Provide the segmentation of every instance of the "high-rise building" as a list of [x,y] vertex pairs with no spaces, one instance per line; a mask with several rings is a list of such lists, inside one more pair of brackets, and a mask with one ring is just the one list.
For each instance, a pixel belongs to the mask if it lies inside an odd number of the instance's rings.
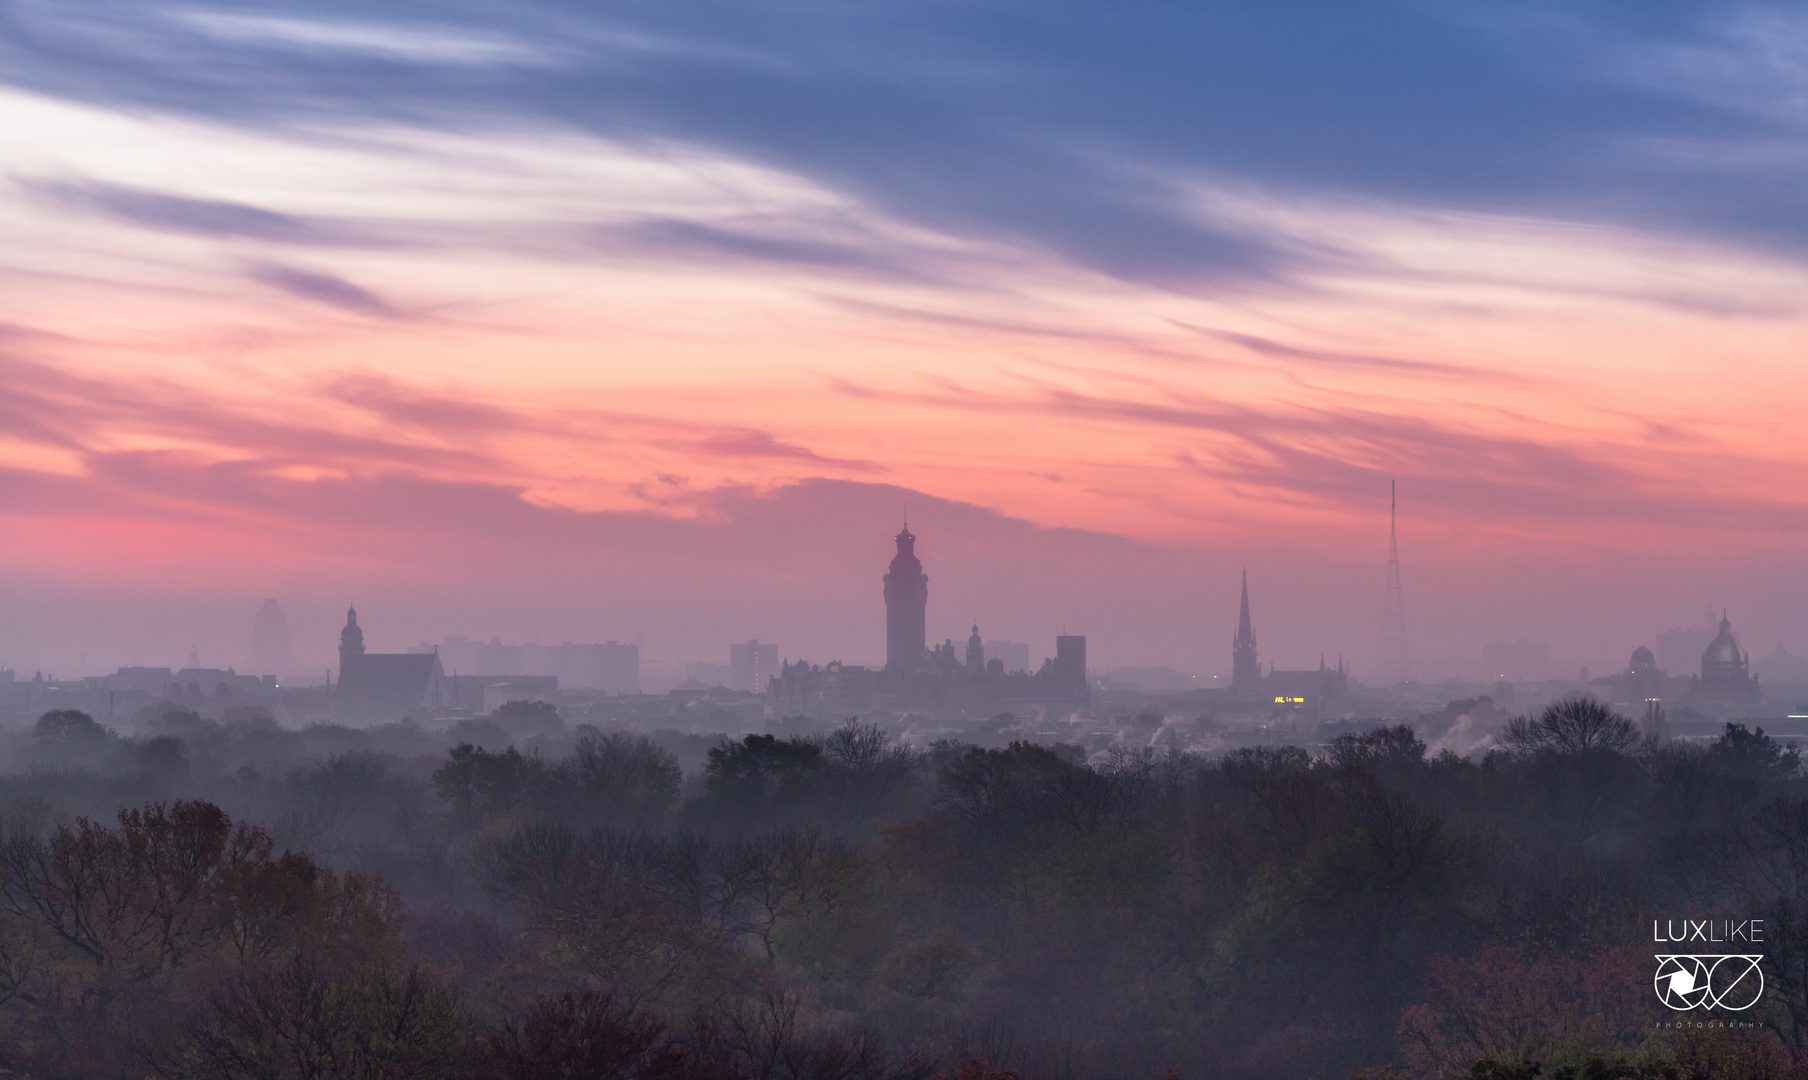
[[761,694],[766,692],[768,681],[779,674],[778,645],[771,643],[764,643],[751,639],[743,644],[730,644],[729,649],[729,667],[728,688]]
[[896,538],[896,554],[884,579],[884,595],[887,612],[887,668],[896,671],[915,671],[927,665],[926,616],[928,580],[914,551],[915,536],[910,532],[906,523]]
[[1053,659],[1052,672],[1052,687],[1056,692],[1075,700],[1090,701],[1086,662],[1086,638],[1082,635],[1058,635],[1056,639],[1056,655]]
[[295,669],[286,617],[275,598],[265,599],[256,615],[252,631],[250,665],[254,672],[290,675]]
[[1233,638],[1232,691],[1245,696],[1255,693],[1261,678],[1261,673],[1257,650],[1257,642],[1251,618],[1246,568],[1243,575],[1238,625]]

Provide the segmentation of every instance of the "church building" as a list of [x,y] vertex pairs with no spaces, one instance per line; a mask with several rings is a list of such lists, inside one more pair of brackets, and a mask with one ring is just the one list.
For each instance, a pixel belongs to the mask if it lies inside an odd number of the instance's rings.
[[392,722],[448,706],[447,684],[437,650],[430,653],[367,654],[355,609],[350,607],[341,636],[339,681],[333,692],[333,710],[338,718],[368,723]]

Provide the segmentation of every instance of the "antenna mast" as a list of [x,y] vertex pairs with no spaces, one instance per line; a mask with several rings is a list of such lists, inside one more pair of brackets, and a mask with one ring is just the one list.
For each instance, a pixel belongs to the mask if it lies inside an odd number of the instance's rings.
[[1382,664],[1385,677],[1395,681],[1404,680],[1408,674],[1406,638],[1397,541],[1397,481],[1390,481],[1390,539],[1384,598],[1384,621],[1382,643]]

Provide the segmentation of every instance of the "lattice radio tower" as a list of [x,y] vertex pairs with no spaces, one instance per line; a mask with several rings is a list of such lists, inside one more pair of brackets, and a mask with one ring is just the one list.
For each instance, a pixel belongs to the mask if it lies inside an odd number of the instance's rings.
[[1396,482],[1390,480],[1390,539],[1384,599],[1384,622],[1382,642],[1382,665],[1387,678],[1398,681],[1407,678],[1408,668],[1405,623],[1401,588],[1396,519],[1397,497]]

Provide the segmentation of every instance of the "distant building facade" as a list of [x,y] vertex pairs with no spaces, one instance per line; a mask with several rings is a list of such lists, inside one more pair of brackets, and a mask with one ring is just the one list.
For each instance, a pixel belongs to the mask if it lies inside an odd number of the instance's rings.
[[1240,698],[1253,699],[1260,695],[1261,672],[1257,648],[1257,641],[1251,617],[1246,568],[1243,572],[1238,624],[1233,636],[1231,692]]
[[1262,683],[1262,702],[1276,705],[1295,707],[1314,706],[1343,698],[1348,691],[1348,676],[1341,656],[1335,668],[1328,666],[1323,656],[1317,669],[1277,670],[1272,667]]
[[1719,711],[1734,711],[1757,704],[1762,696],[1758,681],[1751,673],[1749,655],[1733,633],[1730,621],[1723,613],[1717,634],[1708,644],[1701,656],[1700,675],[1693,696],[1693,703],[1705,709]]
[[1261,671],[1251,611],[1246,569],[1243,573],[1237,626],[1233,636],[1231,698],[1249,705],[1290,709],[1312,708],[1345,698],[1349,689],[1349,677],[1341,656],[1335,668],[1329,667],[1322,655],[1317,669],[1276,670],[1272,664],[1266,677]]
[[1091,688],[1086,662],[1086,638],[1082,635],[1060,635],[1054,653],[1035,673],[1028,672],[1028,644],[985,640],[976,623],[962,645],[950,638],[931,649],[926,642],[928,579],[915,549],[916,537],[906,526],[895,536],[896,552],[884,577],[887,659],[884,669],[873,669],[834,661],[817,667],[804,660],[781,662],[766,687],[774,716],[793,715],[841,719],[875,707],[986,718],[1013,709],[1064,711],[1090,708]]
[[251,642],[250,665],[254,672],[284,675],[294,674],[295,668],[286,616],[275,598],[265,599],[254,619]]
[[1626,701],[1631,702],[1661,700],[1664,696],[1664,674],[1658,666],[1655,655],[1651,649],[1642,645],[1635,648],[1629,659],[1628,666],[1624,674],[1626,682]]
[[999,662],[1003,671],[1008,674],[1022,672],[1026,673],[1030,671],[1029,643],[1000,640],[985,640],[984,645],[988,666],[993,660]]
[[1656,653],[1649,647],[1640,644],[1631,652],[1626,668],[1615,674],[1591,680],[1595,692],[1610,701],[1624,706],[1634,714],[1642,713],[1655,716],[1665,703],[1690,697],[1696,688],[1697,678],[1690,674],[1670,675],[1660,666]]
[[1056,654],[1049,666],[1049,688],[1056,694],[1080,700],[1089,698],[1089,690],[1086,655],[1086,638],[1082,635],[1064,635],[1056,636]]
[[[490,712],[496,707],[488,703],[500,695],[504,701],[513,700],[558,701],[560,697],[558,676],[515,675],[502,678],[495,675],[474,675],[446,674],[444,678],[448,705],[451,709],[475,712]],[[497,686],[508,689],[496,690]]]
[[355,608],[350,608],[341,634],[339,680],[333,692],[334,714],[345,719],[366,722],[396,721],[448,706],[448,692],[438,653],[371,654],[366,651]]
[[887,620],[887,669],[899,672],[916,671],[924,667],[927,648],[926,626],[928,579],[914,550],[915,538],[906,524],[895,537],[896,553],[883,580]]
[[602,691],[614,694],[639,694],[639,645],[612,641],[590,644],[563,642],[557,645],[524,644],[507,645],[496,639],[487,642],[467,640],[463,637],[446,637],[437,647],[424,642],[408,652],[423,654],[438,650],[444,670],[456,674],[488,677],[493,682],[504,676],[555,677],[562,688]]
[[729,676],[727,685],[729,689],[748,691],[757,694],[765,694],[769,680],[779,674],[779,661],[778,648],[776,644],[750,640],[741,644],[731,644],[729,648]]
[[986,668],[986,657],[983,640],[980,635],[977,623],[972,628],[966,647],[965,665],[969,676],[984,676]]

